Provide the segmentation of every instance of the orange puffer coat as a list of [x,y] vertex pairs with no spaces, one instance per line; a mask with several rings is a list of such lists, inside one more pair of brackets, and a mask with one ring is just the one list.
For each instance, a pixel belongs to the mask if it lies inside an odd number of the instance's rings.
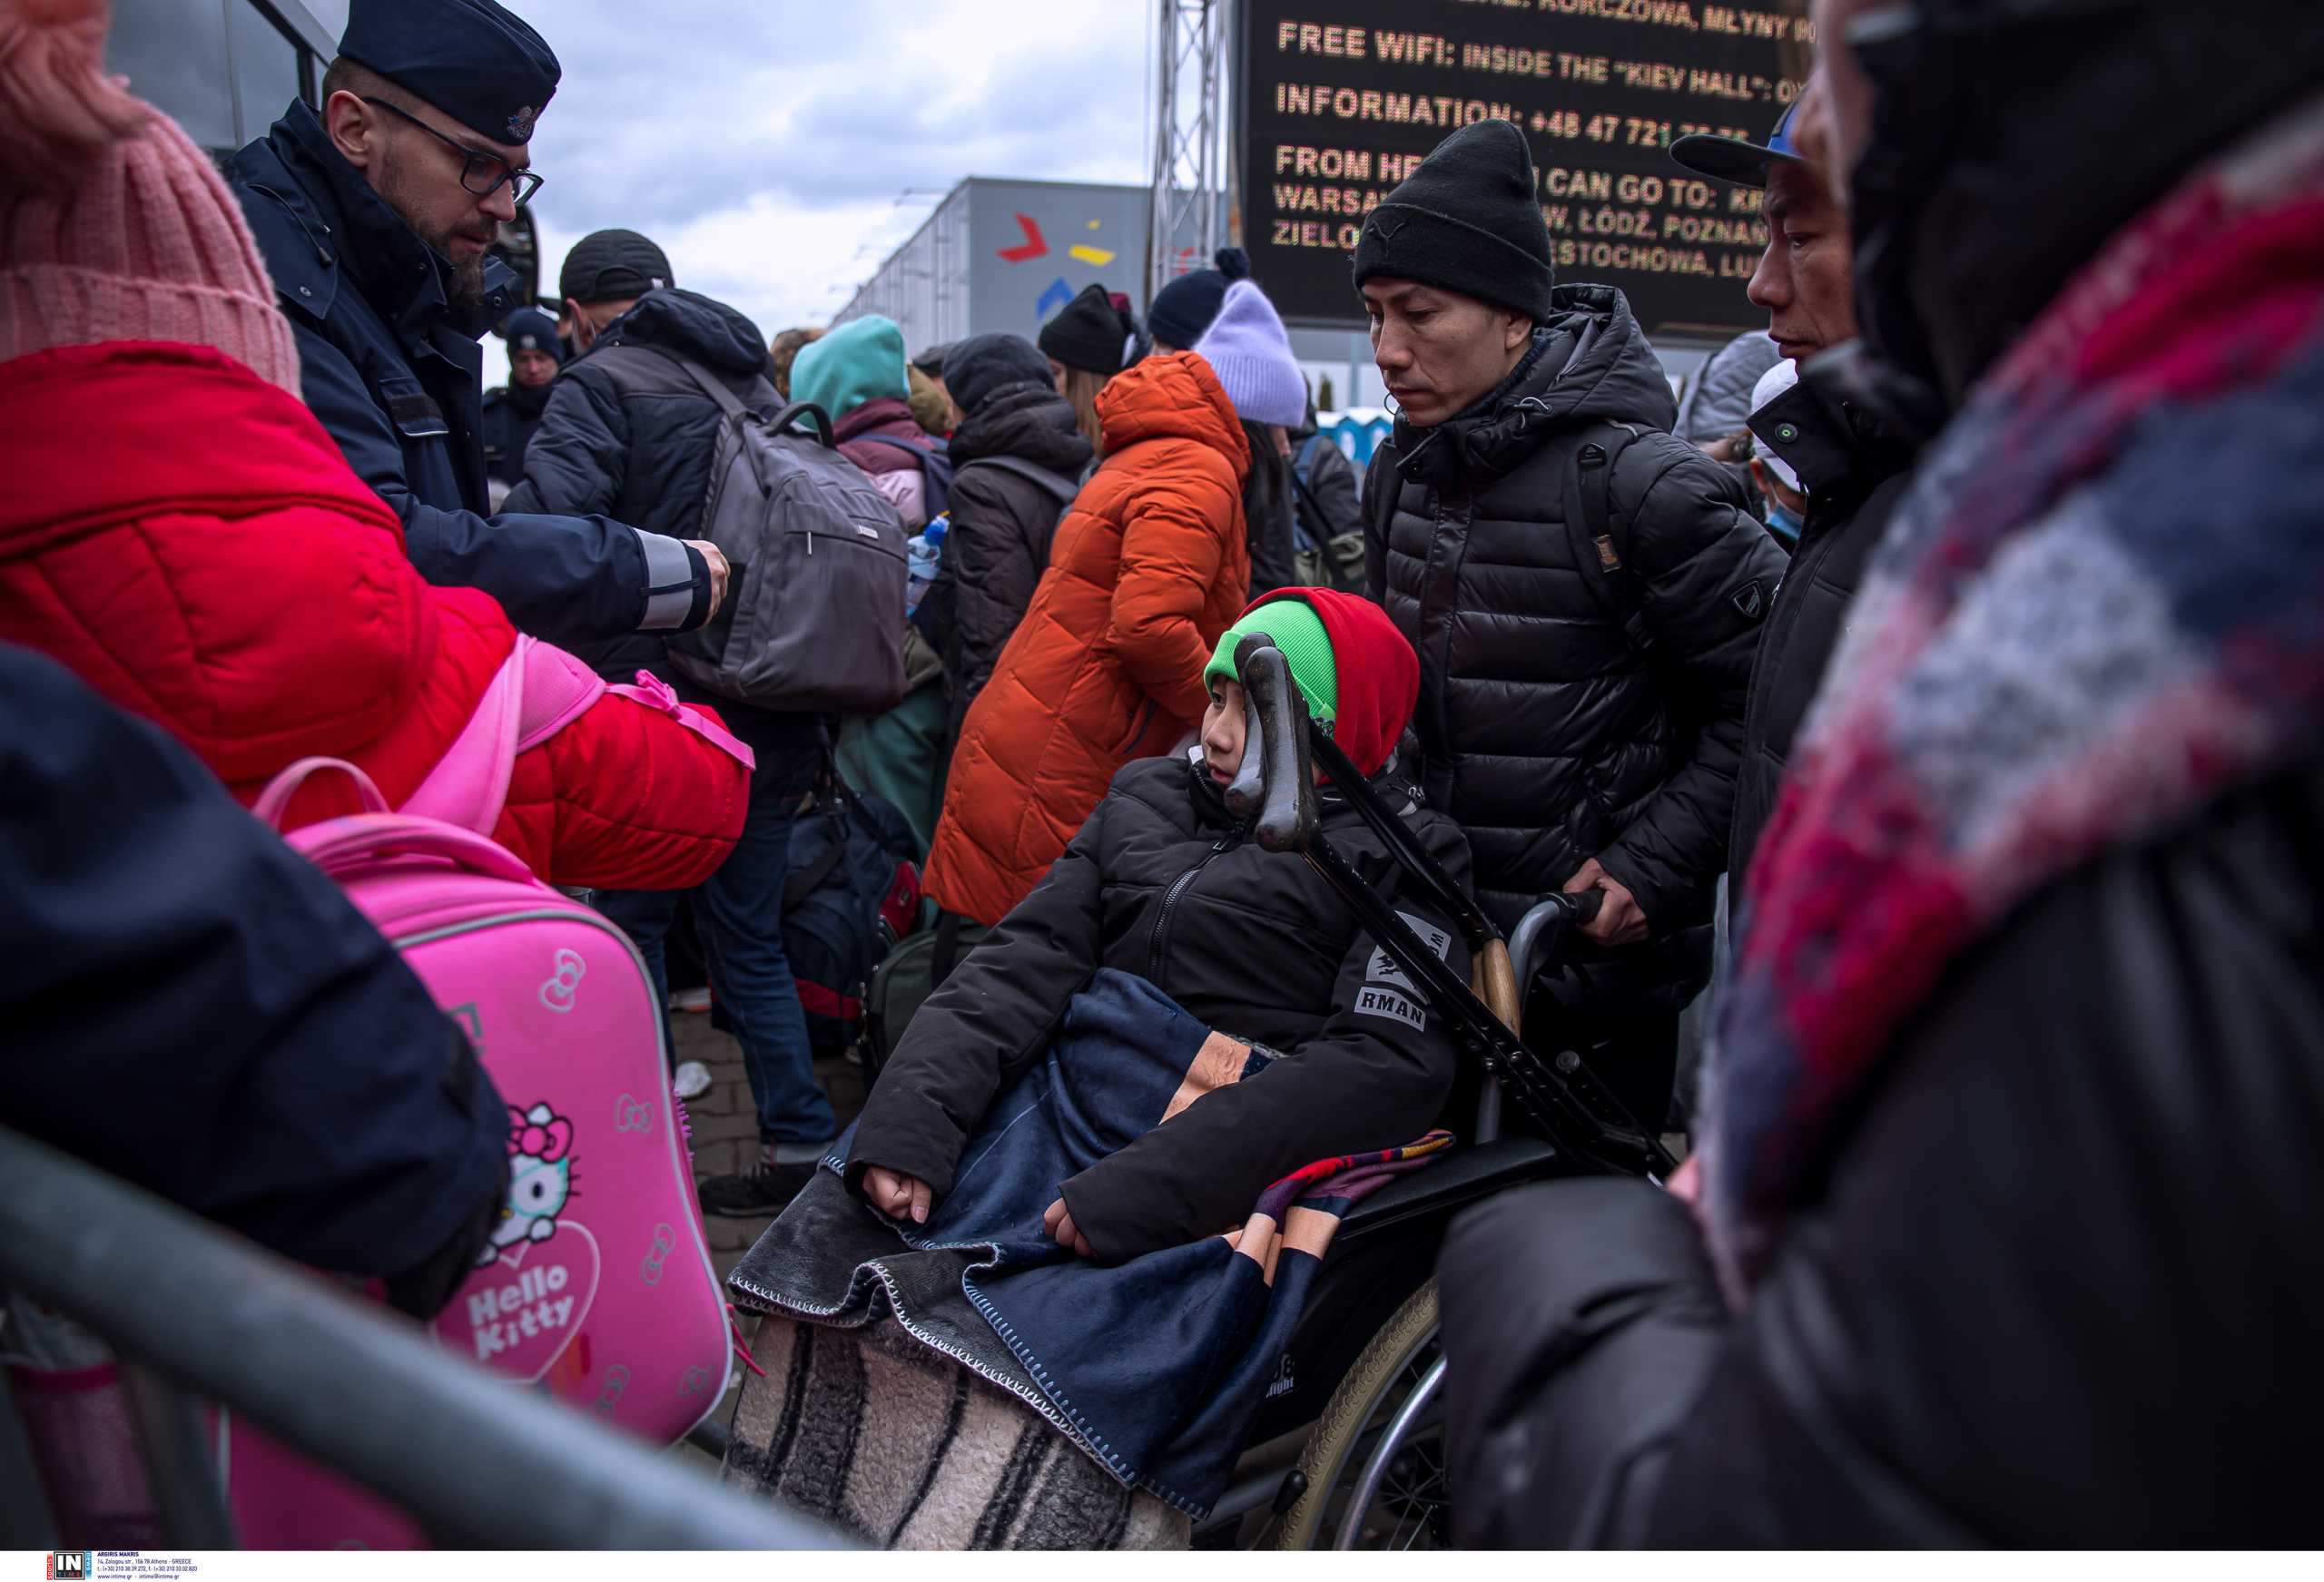
[[1147,359],[1110,381],[1097,400],[1107,457],[1059,520],[1047,570],[1024,616],[964,720],[925,880],[938,905],[980,923],[995,924],[1030,891],[1077,832],[1125,762],[1167,751],[1200,721],[1207,698],[1201,673],[1216,641],[1247,600],[1249,566],[1241,492],[1252,458],[1235,410],[1207,363],[1189,351]]

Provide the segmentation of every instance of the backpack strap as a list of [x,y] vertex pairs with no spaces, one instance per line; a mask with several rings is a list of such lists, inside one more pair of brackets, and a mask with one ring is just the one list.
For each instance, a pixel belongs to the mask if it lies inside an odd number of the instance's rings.
[[1029,482],[1057,501],[1060,507],[1070,503],[1078,495],[1080,486],[1078,483],[1053,471],[1014,457],[991,456],[979,457],[961,464],[955,473],[955,484],[960,475],[978,467],[987,467],[1004,472]]
[[369,814],[385,814],[391,811],[386,801],[367,774],[350,762],[328,757],[313,756],[297,761],[282,769],[267,785],[251,809],[254,816],[279,833],[282,831],[282,820],[291,800],[310,776],[327,771],[345,773],[353,784],[362,812]]
[[1640,433],[1628,424],[1599,423],[1583,429],[1568,481],[1564,514],[1573,558],[1593,601],[1640,654],[1652,651],[1655,638],[1643,615],[1644,589],[1640,577],[1626,565],[1617,534],[1610,493],[1611,477],[1622,453]]
[[423,781],[398,811],[430,818],[489,836],[504,806],[522,732],[526,664],[536,640],[520,634],[460,732]]
[[800,401],[789,403],[771,420],[763,419],[726,386],[693,360],[658,347],[629,346],[606,349],[609,350],[627,349],[649,353],[680,368],[714,402],[729,421],[766,421],[770,431],[777,436],[788,431],[802,417],[806,418],[824,448],[835,448],[831,420],[820,407],[811,402]]
[[850,443],[861,444],[865,443],[885,446],[909,454],[919,461],[925,474],[929,458],[940,455],[931,447],[921,446],[892,436],[864,434],[856,436]]
[[[1295,525],[1301,536],[1308,540],[1310,547],[1320,547],[1333,536],[1331,521],[1315,493],[1303,467],[1295,466],[1290,475],[1299,504],[1305,507],[1305,512],[1295,511]],[[1307,523],[1310,516],[1313,521],[1312,528]]]
[[794,912],[829,877],[845,855],[848,842],[848,831],[843,808],[834,805],[827,813],[829,835],[825,844],[810,863],[791,872],[783,884],[783,909],[786,918]]
[[727,731],[714,717],[684,703],[670,685],[647,671],[640,670],[634,683],[606,685],[605,692],[671,716],[683,727],[749,768],[755,770],[754,752]]

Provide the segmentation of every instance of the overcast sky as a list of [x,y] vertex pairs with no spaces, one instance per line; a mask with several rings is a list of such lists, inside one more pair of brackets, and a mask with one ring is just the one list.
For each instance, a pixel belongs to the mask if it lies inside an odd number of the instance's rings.
[[[532,143],[533,164],[547,180],[533,206],[543,233],[543,295],[552,295],[565,251],[584,233],[615,225],[644,231],[669,253],[678,284],[734,304],[771,334],[790,324],[824,322],[965,174],[1138,183],[1146,179],[1150,102],[1146,61],[1151,0],[508,0],[559,54],[564,78]],[[487,385],[506,378],[501,343],[487,336]]]

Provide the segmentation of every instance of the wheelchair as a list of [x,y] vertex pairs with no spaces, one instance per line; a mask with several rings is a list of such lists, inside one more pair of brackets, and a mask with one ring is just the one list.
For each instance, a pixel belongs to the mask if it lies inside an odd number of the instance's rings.
[[[1195,1548],[1412,1548],[1445,1545],[1450,1505],[1442,1443],[1442,1358],[1433,1264],[1452,1215],[1503,1190],[1559,1176],[1610,1172],[1663,1179],[1677,1166],[1654,1133],[1638,1124],[1575,1050],[1544,1060],[1518,1039],[1521,986],[1597,911],[1596,892],[1551,897],[1530,910],[1508,942],[1409,836],[1328,736],[1312,724],[1283,659],[1264,634],[1253,634],[1237,648],[1246,696],[1247,752],[1227,801],[1268,850],[1300,851],[1334,886],[1374,938],[1452,1027],[1462,1053],[1462,1074],[1446,1114],[1474,1116],[1465,1146],[1360,1202],[1342,1223],[1229,1488],[1194,1532]],[[1431,890],[1458,921],[1472,954],[1472,981],[1463,984],[1331,848],[1317,829],[1313,793],[1316,766],[1384,840],[1406,873]]]

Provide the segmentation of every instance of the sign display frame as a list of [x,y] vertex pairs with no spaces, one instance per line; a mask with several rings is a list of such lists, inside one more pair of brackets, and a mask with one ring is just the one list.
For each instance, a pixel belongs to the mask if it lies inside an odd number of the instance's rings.
[[1288,324],[1314,329],[1362,329],[1362,307],[1347,275],[1347,257],[1364,217],[1441,139],[1468,122],[1505,114],[1527,132],[1559,280],[1619,285],[1649,335],[1710,343],[1766,323],[1744,290],[1768,241],[1758,192],[1699,179],[1667,158],[1669,142],[1697,130],[1763,140],[1800,89],[1814,34],[1801,6],[1777,0],[1736,6],[1693,0],[1240,0],[1232,84],[1233,160],[1243,242],[1257,278]]

